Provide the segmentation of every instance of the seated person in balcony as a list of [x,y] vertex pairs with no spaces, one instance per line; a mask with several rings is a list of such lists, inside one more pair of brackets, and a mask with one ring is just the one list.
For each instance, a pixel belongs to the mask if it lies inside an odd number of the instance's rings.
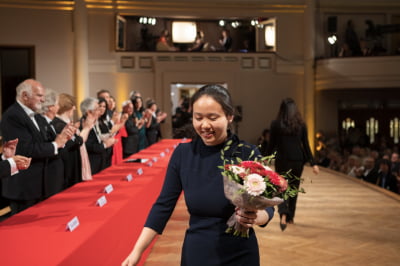
[[222,47],[222,51],[228,52],[231,51],[232,43],[233,41],[231,36],[230,35],[229,31],[227,29],[223,29],[221,33],[221,37],[219,41],[219,42]]
[[156,51],[178,51],[178,49],[169,43],[169,34],[168,30],[164,29],[161,33],[161,35],[157,41],[156,46]]
[[201,30],[197,32],[197,35],[194,43],[192,47],[187,50],[190,51],[195,52],[202,51],[204,46],[205,46],[204,36],[204,32]]

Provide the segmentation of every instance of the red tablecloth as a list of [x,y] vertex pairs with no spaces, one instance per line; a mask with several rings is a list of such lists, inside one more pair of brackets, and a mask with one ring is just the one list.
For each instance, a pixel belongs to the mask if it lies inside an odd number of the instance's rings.
[[[143,227],[146,217],[160,190],[163,182],[168,162],[173,150],[182,140],[163,140],[132,156],[130,158],[139,158],[158,159],[150,166],[144,163],[122,163],[114,165],[95,175],[94,180],[80,183],[0,223],[0,257],[1,265],[99,265],[119,265],[132,248]],[[73,232],[67,230],[67,223],[77,215],[80,224]],[[107,202],[102,208],[96,205],[97,200],[105,194]],[[105,193],[105,186],[112,184],[113,192]],[[128,182],[125,178],[131,173],[133,180]],[[144,170],[142,175],[137,174],[138,169]]]

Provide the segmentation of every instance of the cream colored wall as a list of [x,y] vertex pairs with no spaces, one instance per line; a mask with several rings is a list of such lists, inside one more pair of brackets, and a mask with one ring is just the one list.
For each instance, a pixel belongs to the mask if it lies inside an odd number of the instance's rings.
[[[271,121],[275,116],[281,100],[285,97],[292,97],[299,101],[299,106],[302,106],[303,95],[297,92],[303,91],[302,72],[303,42],[302,38],[303,14],[299,13],[282,13],[276,14],[278,21],[278,33],[277,38],[280,56],[267,55],[273,59],[271,69],[267,70],[260,70],[256,66],[252,69],[242,69],[240,61],[233,63],[225,62],[218,63],[202,62],[160,62],[156,60],[157,56],[151,53],[153,68],[147,71],[138,69],[138,53],[133,53],[135,60],[135,69],[131,71],[121,70],[119,60],[121,55],[133,56],[128,53],[114,52],[114,43],[108,40],[114,40],[114,13],[100,12],[89,12],[89,51],[90,93],[93,94],[100,89],[109,89],[117,99],[118,106],[127,98],[130,91],[135,90],[142,92],[144,100],[148,97],[154,98],[162,110],[171,110],[170,84],[175,82],[200,83],[220,82],[228,84],[236,105],[242,105],[244,114],[243,120],[239,125],[239,132],[242,138],[255,143],[263,128],[268,127]],[[170,114],[167,122],[163,124],[163,136],[171,137],[171,125]],[[182,53],[166,53],[157,55],[166,55],[170,56],[183,55]],[[144,52],[139,56],[147,56]],[[216,55],[211,52],[210,56]]]
[[0,14],[0,45],[20,46],[29,46],[31,45],[35,47],[35,63],[36,79],[42,82],[46,86],[60,92],[73,93],[73,35],[71,21],[71,12],[67,11],[27,9],[17,9],[1,7]]

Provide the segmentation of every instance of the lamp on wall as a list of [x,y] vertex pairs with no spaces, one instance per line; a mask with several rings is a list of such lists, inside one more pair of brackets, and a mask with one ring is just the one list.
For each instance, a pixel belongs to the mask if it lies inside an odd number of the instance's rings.
[[398,117],[396,117],[390,120],[390,137],[392,137],[395,144],[397,144],[399,143],[400,131],[400,121]]
[[372,117],[366,121],[366,133],[369,137],[370,139],[370,143],[374,143],[375,141],[375,133],[376,135],[379,131],[379,125],[378,120],[377,120],[373,117]]
[[192,43],[194,42],[196,37],[197,31],[196,23],[194,22],[182,21],[173,21],[172,24],[172,41],[175,43],[184,43],[182,44],[188,43]]
[[258,22],[257,24],[253,23],[255,25],[257,25],[256,36],[256,50],[259,51],[267,51],[276,52],[277,49],[276,44],[276,39],[277,41],[276,34],[276,18],[272,18],[264,20]]

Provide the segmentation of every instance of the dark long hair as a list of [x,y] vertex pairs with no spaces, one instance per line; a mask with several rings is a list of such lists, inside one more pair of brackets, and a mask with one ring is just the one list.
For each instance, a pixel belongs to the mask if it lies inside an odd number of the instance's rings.
[[281,129],[284,134],[293,135],[294,135],[298,134],[301,129],[305,124],[295,102],[292,98],[287,98],[282,100],[277,117],[277,121],[278,121]]
[[104,102],[105,104],[105,110],[104,114],[103,114],[98,118],[101,120],[106,120],[108,107],[108,104],[105,98],[101,97],[98,97],[98,103],[99,105]]
[[226,116],[232,116],[235,114],[235,110],[230,94],[227,89],[220,85],[216,84],[209,84],[202,87],[197,91],[194,93],[191,99],[190,106],[191,104],[191,108],[193,111],[193,106],[196,101],[201,97],[205,95],[211,97],[222,106],[222,108]]

